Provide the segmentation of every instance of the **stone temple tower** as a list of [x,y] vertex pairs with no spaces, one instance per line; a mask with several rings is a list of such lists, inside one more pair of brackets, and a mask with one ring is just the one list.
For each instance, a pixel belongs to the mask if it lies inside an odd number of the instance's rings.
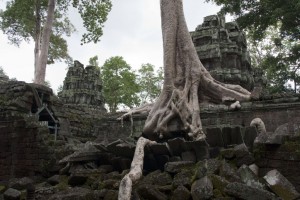
[[100,69],[94,66],[87,66],[86,68],[78,61],[74,61],[74,66],[70,67],[68,71],[65,79],[63,85],[63,90],[58,93],[59,98],[66,104],[70,104],[85,105],[96,108],[101,110],[106,111],[104,107],[104,99],[102,93],[102,84],[100,78]]
[[225,17],[216,15],[212,15],[204,18],[204,22],[197,27],[195,31],[191,33],[194,44],[199,57],[204,66],[211,74],[216,79],[225,83],[238,84],[250,91],[254,88],[254,82],[253,71],[251,67],[250,56],[247,50],[247,45],[245,35],[240,29],[236,22],[225,22]]

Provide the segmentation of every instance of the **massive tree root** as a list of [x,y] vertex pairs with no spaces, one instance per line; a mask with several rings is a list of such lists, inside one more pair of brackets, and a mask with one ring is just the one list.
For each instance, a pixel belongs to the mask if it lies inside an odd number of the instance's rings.
[[[168,123],[174,118],[178,118],[182,121],[185,131],[190,139],[195,140],[200,140],[205,138],[202,129],[199,104],[202,100],[203,96],[210,98],[211,101],[220,102],[228,101],[245,101],[250,99],[250,92],[238,85],[226,84],[220,82],[214,79],[201,63],[198,57],[185,21],[182,4],[182,0],[161,0],[161,10],[162,28],[164,55],[164,82],[163,89],[158,99],[152,107],[147,118],[143,132],[144,136],[152,140],[156,140],[159,138],[168,137]],[[148,111],[150,107],[136,109],[137,113]],[[238,102],[233,105],[239,107]],[[131,116],[135,111],[129,113]]]
[[155,140],[168,136],[167,124],[175,117],[180,118],[189,137],[193,140],[200,140],[206,138],[202,130],[202,126],[200,116],[199,102],[201,101],[201,94],[215,101],[224,101],[229,100],[244,101],[250,99],[250,92],[243,88],[237,85],[226,84],[216,81],[203,66],[198,57],[185,21],[182,4],[182,0],[161,0],[161,12],[164,55],[164,83],[162,93],[152,108],[146,121],[143,133],[145,137]]
[[156,142],[149,140],[145,138],[141,137],[138,141],[136,147],[134,157],[131,166],[130,172],[126,175],[124,177],[121,181],[119,188],[118,200],[129,200],[131,196],[132,186],[132,185],[140,179],[142,175],[144,158],[144,149],[146,145],[150,145],[156,143]]
[[[182,0],[161,0],[161,11],[164,57],[164,82],[163,89],[157,101],[155,102],[150,111],[144,126],[143,135],[152,140],[157,140],[160,138],[168,137],[168,125],[171,120],[175,118],[179,118],[184,126],[185,133],[187,133],[187,137],[193,140],[200,140],[205,139],[201,124],[199,103],[204,96],[209,98],[214,101],[244,101],[250,99],[250,92],[237,85],[225,84],[216,81],[203,66],[198,57],[185,21],[182,4]],[[124,177],[121,182],[119,192],[119,200],[129,200],[131,195],[132,188],[132,184],[138,180],[142,176],[143,160],[144,154],[143,149],[146,144],[151,144],[152,142],[144,138],[140,138],[137,145],[134,157],[129,174]],[[135,113],[147,112],[150,108],[147,106],[144,108],[139,108],[122,117],[130,116]],[[237,106],[238,102],[233,105]]]

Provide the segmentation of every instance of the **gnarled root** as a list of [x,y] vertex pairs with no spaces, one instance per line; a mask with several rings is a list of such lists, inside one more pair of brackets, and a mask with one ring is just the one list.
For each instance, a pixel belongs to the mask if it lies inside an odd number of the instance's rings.
[[126,175],[124,177],[121,181],[119,189],[118,200],[130,200],[132,189],[133,184],[139,180],[141,178],[142,174],[144,157],[144,147],[147,145],[155,144],[157,142],[149,140],[145,138],[141,137],[138,141],[136,147],[133,160],[131,164],[131,168],[129,173]]
[[139,107],[133,108],[129,110],[129,111],[118,118],[116,119],[119,120],[123,121],[123,119],[125,119],[129,117],[132,117],[133,114],[148,114],[152,108],[153,107],[153,103],[148,103],[144,104]]

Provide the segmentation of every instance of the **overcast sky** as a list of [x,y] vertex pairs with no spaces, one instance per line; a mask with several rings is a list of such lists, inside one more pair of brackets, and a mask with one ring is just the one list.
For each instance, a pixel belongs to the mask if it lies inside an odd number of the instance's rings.
[[[82,64],[87,65],[89,59],[97,54],[101,66],[107,58],[114,56],[122,56],[126,62],[130,64],[132,68],[137,70],[143,63],[150,63],[158,67],[162,66],[163,61],[162,54],[162,42],[159,5],[159,0],[112,0],[113,4],[112,11],[109,13],[108,20],[105,24],[104,33],[99,43],[95,44],[90,44],[80,45],[82,30],[80,17],[74,13],[70,13],[70,18],[77,30],[71,37],[67,39],[69,47],[69,53],[72,58],[81,62]],[[34,47],[33,43],[29,43],[23,42],[19,48],[8,43],[7,37],[0,32],[0,64],[6,73],[11,78],[16,78],[21,81],[32,82],[33,78],[33,51]],[[204,0],[183,0],[184,4],[184,9],[187,23],[190,31],[194,30],[196,26],[202,23],[205,16],[215,14],[219,11],[219,7],[210,3],[204,3]],[[54,91],[62,84],[67,71],[65,63],[56,63],[47,67],[46,80],[49,81]],[[0,9],[5,5],[4,0],[0,0]]]

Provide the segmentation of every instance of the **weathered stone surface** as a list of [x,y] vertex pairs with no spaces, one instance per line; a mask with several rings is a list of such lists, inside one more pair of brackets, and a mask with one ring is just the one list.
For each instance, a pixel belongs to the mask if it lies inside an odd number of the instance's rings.
[[9,189],[5,191],[3,195],[4,195],[4,200],[20,200],[21,196],[21,192],[18,190],[11,188],[9,188]]
[[168,140],[168,142],[167,142],[171,152],[171,155],[176,156],[180,156],[182,151],[183,151],[183,147],[182,146],[185,141],[183,138],[176,138]]
[[117,156],[122,156],[130,158],[132,158],[134,154],[135,149],[135,145],[124,141],[125,140],[117,140],[107,145],[107,150]]
[[69,177],[68,182],[68,184],[72,186],[78,186],[82,185],[86,182],[87,178],[88,178],[86,174],[73,174]]
[[211,147],[224,147],[223,137],[222,136],[222,132],[221,128],[207,128],[206,131],[206,137],[207,137],[206,139],[208,143],[210,146]]
[[222,194],[220,195],[225,196],[225,188],[230,182],[228,181],[224,178],[220,176],[213,174],[209,176],[210,180],[212,181],[213,187],[213,188],[217,190]]
[[259,179],[247,165],[242,165],[237,171],[240,177],[241,177],[241,181],[248,186],[255,187],[255,188],[264,189],[265,187],[265,186],[261,181],[260,183]]
[[191,194],[189,190],[185,187],[183,185],[179,185],[174,191],[172,195],[171,200],[189,200],[191,198]]
[[249,168],[257,177],[259,173],[259,167],[255,164],[251,164],[250,166],[249,164]]
[[180,172],[183,168],[191,166],[195,163],[194,162],[188,161],[180,161],[176,162],[169,162],[165,164],[164,171],[171,173],[176,173]]
[[248,150],[247,146],[243,143],[243,144],[238,145],[234,147],[234,153],[236,157],[236,165],[239,167],[243,165],[243,164],[248,165],[252,164],[254,161],[255,160],[253,156]]
[[34,182],[33,180],[27,177],[25,177],[18,179],[14,179],[10,180],[9,185],[9,187],[17,190],[22,190],[27,189],[28,186],[33,184]]
[[138,185],[137,192],[140,198],[144,199],[148,199],[163,200],[167,200],[168,198],[165,194],[161,192],[153,185],[148,184],[144,184],[139,186]]
[[53,186],[53,185],[57,185],[60,181],[61,177],[60,175],[55,175],[47,179],[47,183],[48,183]]
[[233,183],[229,183],[225,188],[225,192],[229,195],[240,199],[249,200],[273,200],[276,198],[275,195],[265,190],[260,189],[245,185],[245,184],[235,182]]
[[197,160],[195,153],[192,151],[185,151],[184,153],[183,151],[181,155],[182,161],[187,161],[196,162]]
[[[247,46],[245,36],[245,34],[241,31],[236,22],[231,22],[225,23],[225,17],[217,15],[213,15],[204,17],[204,22],[196,28],[196,29],[192,34],[193,41],[199,57],[205,67],[215,79],[225,83],[238,84],[251,91],[254,85],[254,77],[252,71],[249,54],[247,50]],[[263,82],[257,80],[255,85],[259,85],[258,82]],[[260,75],[258,78],[262,79]]]
[[219,174],[227,180],[231,182],[240,182],[241,180],[239,176],[237,174],[237,169],[233,166],[229,164],[223,160],[223,161],[220,168],[220,172]]
[[99,68],[92,66],[88,66],[85,68],[79,61],[74,61],[74,65],[68,69],[67,75],[64,81],[63,87],[62,91],[57,94],[63,102],[69,104],[84,104],[96,106],[104,111],[105,111],[104,104],[104,99],[101,90],[102,90],[102,86],[101,82],[99,78],[100,72]]
[[62,191],[50,196],[49,200],[72,200],[76,199],[77,200],[81,200],[92,199],[94,195],[92,190],[91,192],[91,190],[79,187],[74,187],[76,188],[70,188],[66,190]]
[[178,187],[178,186],[182,185],[188,188],[191,188],[191,186],[193,182],[194,175],[195,173],[193,169],[189,168],[184,168],[186,169],[183,169],[178,173],[174,176],[173,184],[174,188]]
[[152,172],[145,176],[143,180],[141,180],[141,182],[150,184],[154,184],[159,186],[163,186],[172,184],[173,179],[172,178],[170,174],[165,172],[161,172],[160,170],[155,170],[157,171]]
[[257,131],[255,127],[246,127],[244,134],[243,141],[244,139],[244,143],[247,144],[245,145],[251,149],[253,148],[254,141],[257,136]]
[[296,199],[300,197],[300,195],[296,190],[294,186],[283,176],[280,172],[275,169],[270,171],[264,176],[264,178],[268,184],[271,190],[283,199]]
[[195,181],[192,185],[191,189],[191,193],[193,200],[197,200],[210,199],[213,195],[213,187],[212,183],[208,177],[206,176],[200,179]]
[[239,127],[233,127],[235,128],[229,127],[224,127],[222,130],[224,145],[226,147],[230,147],[234,145],[242,144],[243,142],[241,131],[241,128]]
[[168,148],[166,144],[167,143],[158,143],[154,144],[149,147],[153,154],[160,155],[169,155],[170,153]]

